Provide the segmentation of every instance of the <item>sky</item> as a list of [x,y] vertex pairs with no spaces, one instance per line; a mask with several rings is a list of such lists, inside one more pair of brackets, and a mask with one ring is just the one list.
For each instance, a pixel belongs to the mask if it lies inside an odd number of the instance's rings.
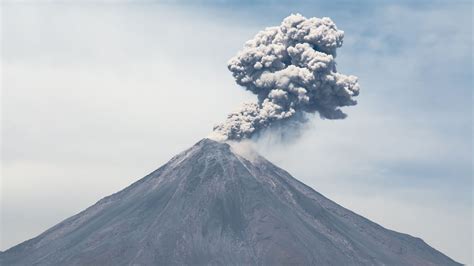
[[256,101],[255,97],[236,84],[227,68],[227,62],[248,40],[265,27],[277,25],[289,14],[299,12],[307,17],[329,17],[345,32],[344,45],[339,49],[336,60],[339,72],[358,76],[361,89],[357,105],[343,109],[349,116],[344,120],[323,120],[314,116],[298,138],[282,143],[272,134],[265,135],[255,145],[257,151],[330,199],[388,228],[422,238],[427,243],[459,262],[473,264],[472,123],[472,4],[468,1],[293,1],[167,1],[69,1],[1,2],[1,143],[0,250],[4,250],[32,237],[146,175],[180,152],[209,134],[211,129],[244,101]]

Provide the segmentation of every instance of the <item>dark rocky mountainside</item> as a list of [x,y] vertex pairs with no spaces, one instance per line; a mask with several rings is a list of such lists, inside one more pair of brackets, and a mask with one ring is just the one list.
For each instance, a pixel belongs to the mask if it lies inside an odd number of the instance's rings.
[[36,237],[20,244],[0,254],[0,265],[220,265],[431,265],[460,265],[417,238],[388,230],[338,205],[295,179],[291,175],[259,156],[250,160],[239,155],[227,144],[204,139],[191,148],[176,156],[160,168],[121,191],[105,198],[77,215],[69,218]]

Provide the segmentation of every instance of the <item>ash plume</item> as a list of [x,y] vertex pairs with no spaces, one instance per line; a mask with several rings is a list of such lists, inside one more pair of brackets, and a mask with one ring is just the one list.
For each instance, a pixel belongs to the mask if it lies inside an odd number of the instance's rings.
[[344,32],[338,29],[330,18],[306,18],[299,14],[292,14],[283,20],[280,26],[270,27],[256,34],[254,38],[246,42],[243,49],[228,62],[228,68],[232,73],[237,83],[258,96],[258,101],[254,103],[245,103],[241,108],[230,114],[224,122],[215,126],[211,138],[222,140],[240,140],[250,138],[265,129],[277,124],[281,127],[290,122],[305,123],[307,114],[319,113],[321,118],[332,119],[344,119],[347,115],[341,111],[340,107],[356,105],[358,103],[352,98],[358,95],[359,91],[358,79],[354,76],[338,73],[336,69],[336,49],[342,46],[343,42]]

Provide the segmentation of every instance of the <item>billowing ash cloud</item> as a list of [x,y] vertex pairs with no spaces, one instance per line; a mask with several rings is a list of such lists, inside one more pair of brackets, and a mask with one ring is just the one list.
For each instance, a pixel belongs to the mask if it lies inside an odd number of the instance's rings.
[[344,32],[338,29],[330,18],[306,18],[299,14],[286,17],[280,26],[267,28],[245,43],[244,49],[229,61],[228,67],[235,78],[237,83],[258,96],[258,103],[246,103],[238,110],[230,114],[225,122],[214,127],[213,137],[223,140],[239,140],[252,137],[262,130],[276,124],[285,126],[285,123],[298,121],[302,123],[307,119],[300,119],[309,113],[318,113],[322,118],[333,119],[344,119],[347,115],[341,111],[339,107],[355,105],[357,102],[353,99],[359,92],[357,77],[337,73],[335,60],[337,47],[342,47]]

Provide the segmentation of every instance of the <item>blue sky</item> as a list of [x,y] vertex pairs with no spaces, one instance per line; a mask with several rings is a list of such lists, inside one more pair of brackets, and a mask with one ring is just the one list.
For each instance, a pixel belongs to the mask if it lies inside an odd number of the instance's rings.
[[277,143],[270,134],[254,145],[265,156],[326,196],[388,228],[417,236],[458,261],[472,264],[472,4],[468,1],[332,1],[328,2],[254,1],[155,2],[75,1],[49,2],[2,3],[2,187],[1,250],[34,236],[60,221],[140,178],[209,133],[213,126],[243,102],[256,99],[234,83],[226,63],[254,34],[265,27],[279,24],[290,13],[300,12],[305,16],[330,16],[345,33],[344,46],[337,52],[338,71],[359,76],[361,87],[358,105],[344,109],[350,117],[337,121],[322,120],[315,117],[301,137],[290,143]]

